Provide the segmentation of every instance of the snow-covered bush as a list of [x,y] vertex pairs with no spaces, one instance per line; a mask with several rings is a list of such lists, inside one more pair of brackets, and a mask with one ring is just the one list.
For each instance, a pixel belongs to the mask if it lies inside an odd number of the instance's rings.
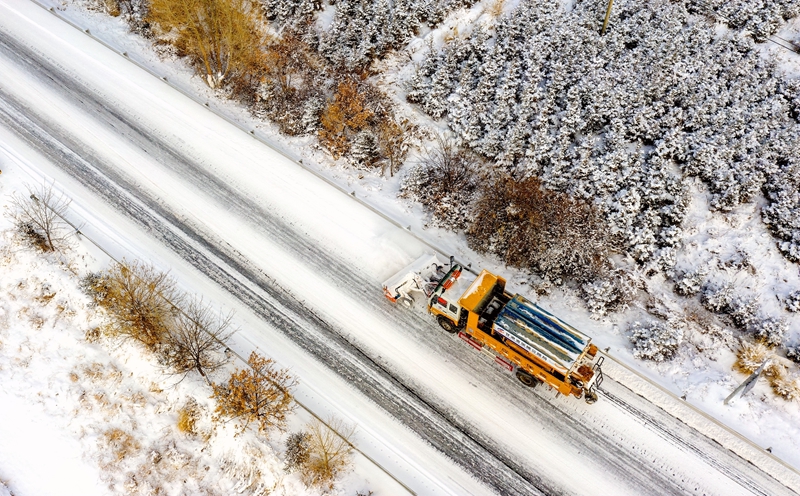
[[750,296],[735,295],[731,300],[729,305],[730,309],[730,315],[734,324],[741,329],[745,329],[757,321],[757,316],[760,306],[754,297]]
[[788,359],[796,363],[800,363],[800,344],[799,346],[789,347],[787,350],[786,355]]
[[788,329],[788,324],[783,318],[768,317],[756,318],[749,324],[748,329],[755,337],[769,346],[780,346]]
[[707,283],[702,287],[701,301],[704,307],[708,310],[714,313],[727,313],[731,311],[731,303],[734,298],[734,288],[732,284],[725,284]]
[[791,140],[782,140],[778,143],[789,142],[784,148],[793,146],[795,151],[787,149],[782,155],[784,162],[780,168],[765,185],[765,191],[770,203],[762,209],[762,218],[778,241],[778,246],[782,253],[791,261],[800,262],[800,159],[796,152],[800,142],[795,133]]
[[603,278],[592,281],[581,286],[583,296],[589,310],[594,319],[605,317],[609,312],[623,311],[634,298],[636,290],[636,285],[632,275],[619,271],[611,275],[611,277]]
[[682,273],[676,280],[674,288],[676,293],[682,296],[693,296],[699,293],[705,280],[707,273],[707,271],[701,269]]
[[[681,242],[680,225],[687,207],[686,177],[697,176],[710,188],[712,209],[727,210],[752,199],[779,169],[790,175],[800,145],[793,92],[777,74],[773,60],[762,55],[750,38],[734,31],[721,32],[684,3],[661,0],[616,3],[611,29],[602,37],[597,30],[597,5],[593,2],[576,2],[565,12],[559,3],[522,0],[512,12],[499,18],[494,25],[475,29],[465,37],[456,37],[440,49],[433,47],[411,80],[407,98],[433,118],[444,118],[462,143],[520,177],[537,176],[547,188],[596,202],[612,233],[622,238],[624,250],[640,263],[663,258],[662,268],[675,259],[668,254]],[[764,214],[772,222],[773,232],[785,242],[784,254],[800,253],[796,222],[797,188],[775,183],[771,204],[784,201],[783,211]],[[752,19],[768,12],[770,21],[781,18],[759,1],[757,9],[746,11]],[[787,16],[795,10],[788,3],[780,3]]]
[[478,176],[481,164],[477,156],[467,151],[459,149],[452,141],[440,137],[435,145],[424,154],[419,165],[406,176],[401,187],[401,196],[416,199],[432,214],[433,224],[456,229],[465,229],[471,219],[471,212],[478,188]]
[[800,2],[796,0],[688,0],[688,5],[691,11],[697,12],[726,24],[729,28],[747,30],[757,41],[762,42],[769,36],[775,33],[786,20],[797,16],[800,12]]
[[634,356],[639,359],[649,360],[660,362],[671,360],[675,355],[684,338],[684,322],[672,319],[666,322],[658,321],[643,322],[635,322],[629,327],[630,339],[634,348]]
[[800,312],[800,289],[789,294],[784,300],[784,305],[787,311],[792,312]]
[[366,129],[356,134],[351,146],[350,155],[350,160],[353,165],[363,168],[368,168],[372,166],[378,158],[379,154],[378,145],[378,138],[372,130]]
[[300,469],[309,461],[309,437],[308,433],[302,432],[294,432],[289,435],[285,442],[285,461],[286,469],[290,472]]
[[[441,22],[448,13],[458,8],[471,6],[476,0],[339,0],[334,3],[335,11],[331,25],[323,32],[318,35],[319,52],[335,65],[353,69],[365,68],[375,59],[381,57],[391,49],[400,49],[424,25],[435,26]],[[266,0],[269,1],[286,2],[287,0]],[[288,0],[295,3],[299,0]]]

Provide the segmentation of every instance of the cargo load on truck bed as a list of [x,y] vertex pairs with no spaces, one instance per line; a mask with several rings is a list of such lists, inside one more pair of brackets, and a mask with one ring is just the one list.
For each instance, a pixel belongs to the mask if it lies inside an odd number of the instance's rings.
[[515,295],[500,311],[494,322],[494,328],[497,333],[505,337],[527,351],[537,356],[565,375],[570,371],[590,344],[590,338],[584,334],[520,295]]

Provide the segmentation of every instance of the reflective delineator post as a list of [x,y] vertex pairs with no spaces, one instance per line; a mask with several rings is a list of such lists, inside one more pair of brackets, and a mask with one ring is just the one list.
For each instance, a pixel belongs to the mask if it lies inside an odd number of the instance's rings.
[[737,397],[742,396],[751,390],[754,386],[757,380],[771,359],[772,358],[767,358],[747,379],[743,382],[724,400],[724,404],[727,405]]

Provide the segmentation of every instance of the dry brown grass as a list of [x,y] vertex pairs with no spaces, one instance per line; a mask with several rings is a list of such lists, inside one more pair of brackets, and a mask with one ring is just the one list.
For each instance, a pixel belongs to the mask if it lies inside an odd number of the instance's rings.
[[788,401],[791,401],[800,398],[800,379],[790,375],[785,367],[779,367],[770,379],[770,384],[775,394],[780,397]]
[[183,407],[180,408],[178,412],[178,417],[177,426],[179,431],[189,435],[197,435],[196,425],[199,415],[199,407],[194,399],[190,398]]
[[737,359],[734,364],[734,368],[745,374],[751,374],[758,368],[771,353],[767,347],[761,343],[742,341],[740,345],[740,349],[737,353]]
[[499,17],[502,13],[505,5],[505,0],[495,0],[491,4],[486,11],[489,15],[495,18]]
[[111,451],[117,462],[121,461],[135,454],[141,447],[140,443],[130,434],[118,428],[113,428],[103,432],[103,440]]

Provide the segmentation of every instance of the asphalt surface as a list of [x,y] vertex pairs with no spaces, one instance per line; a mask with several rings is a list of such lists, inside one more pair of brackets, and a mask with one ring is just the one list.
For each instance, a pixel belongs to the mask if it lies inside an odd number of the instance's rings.
[[[499,494],[566,494],[558,479],[565,474],[540,474],[519,455],[437,397],[424,383],[419,383],[366,348],[259,269],[219,235],[181,216],[166,202],[134,181],[85,141],[6,87],[0,78],[0,122],[92,193],[132,220],[299,345],[312,356]],[[379,290],[379,283],[313,240],[298,227],[288,223],[211,172],[194,158],[172,145],[112,101],[105,100],[56,63],[0,32],[0,55],[72,101],[79,102],[101,126],[108,127],[210,197],[229,206],[232,215],[244,220],[340,287],[347,296],[364,303],[366,309],[384,313],[397,323],[397,329],[425,342],[471,375],[490,382],[494,390],[531,415],[519,422],[535,422],[545,430],[558,433],[566,450],[583,454],[638,494],[684,494],[698,491],[695,481],[674,474],[669,460],[659,458],[659,453],[618,431],[609,432],[602,421],[576,406],[576,399],[557,399],[527,390],[446,333],[439,331],[434,322],[419,313],[403,311],[388,304]],[[659,435],[662,440],[699,459],[738,484],[744,494],[794,494],[775,479],[607,377],[600,399]],[[565,471],[580,469],[566,466]]]

